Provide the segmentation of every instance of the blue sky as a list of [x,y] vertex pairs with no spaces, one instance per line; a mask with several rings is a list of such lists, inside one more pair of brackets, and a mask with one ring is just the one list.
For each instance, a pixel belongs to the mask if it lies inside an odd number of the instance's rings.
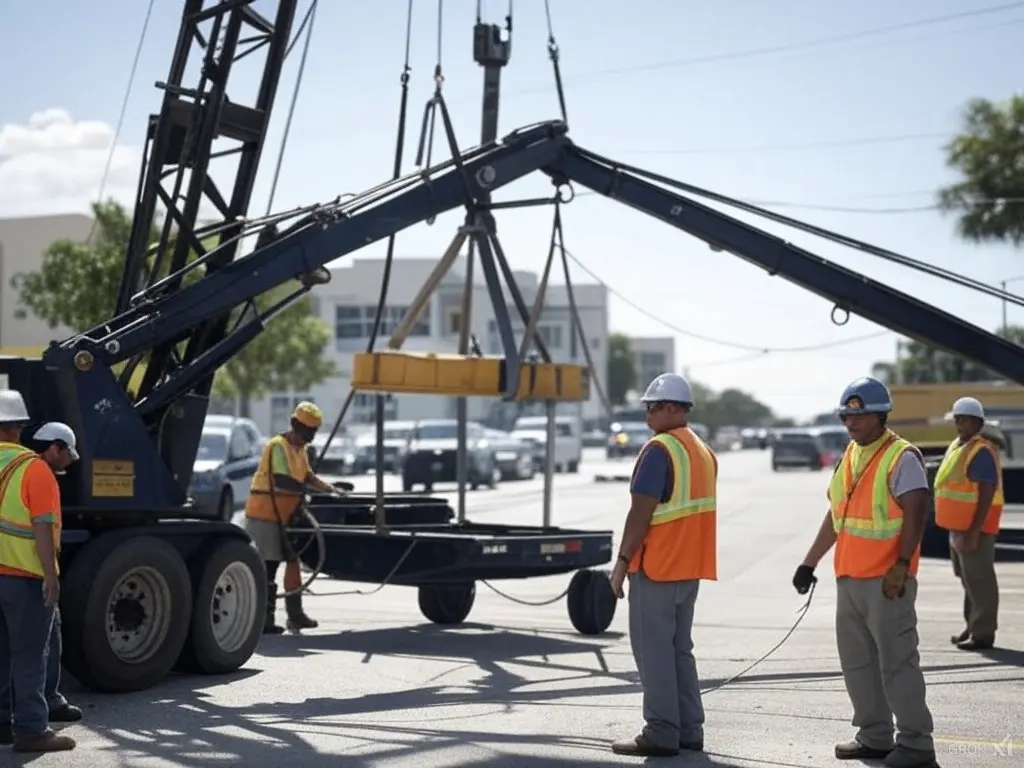
[[[1022,258],[1007,246],[973,246],[956,240],[952,221],[922,208],[934,203],[934,191],[954,178],[944,164],[942,145],[958,128],[962,105],[971,97],[1006,98],[1020,83],[1024,2],[1013,8],[837,42],[828,38],[996,6],[995,0],[863,0],[859,3],[736,0],[704,4],[667,0],[551,0],[554,30],[561,49],[572,138],[596,152],[741,199],[860,210],[844,212],[780,205],[776,210],[992,283],[1024,273]],[[836,343],[884,330],[855,317],[841,329],[831,324],[829,303],[609,200],[593,195],[578,198],[565,212],[567,245],[576,257],[622,296],[665,321],[660,324],[613,297],[611,326],[634,335],[677,335],[677,358],[693,378],[717,387],[744,387],[784,414],[808,415],[831,407],[845,383],[896,352],[892,333],[811,353],[769,353],[752,360],[744,350],[689,338],[667,326],[738,344],[774,348]],[[406,0],[324,1],[321,6],[275,203],[276,210],[365,189],[390,176],[405,33]],[[144,0],[67,1],[60,4],[9,3],[4,12],[7,34],[0,61],[10,77],[0,104],[0,134],[48,109],[66,110],[75,120],[116,124],[146,6]],[[516,2],[514,53],[503,80],[502,131],[558,115],[541,0]],[[128,195],[148,114],[160,105],[153,82],[166,78],[182,5],[176,0],[156,0],[119,143],[123,146],[108,192]],[[802,245],[991,329],[1000,320],[1000,302],[808,237],[764,225]],[[475,0],[444,2],[443,56],[445,89],[462,145],[474,144],[479,130],[480,71],[470,57]],[[8,174],[5,214],[83,208],[97,192],[104,151],[54,152],[45,172],[63,177],[60,195],[30,183],[14,202],[12,177],[27,184],[28,173]],[[436,2],[416,0],[412,46],[411,144],[415,142],[436,56]],[[499,213],[500,237],[516,268],[542,269],[551,214],[544,209]],[[252,212],[263,213],[298,61],[296,54],[288,62]],[[400,256],[439,256],[461,217],[456,213],[410,230],[397,239]],[[251,98],[258,73],[239,64],[231,90],[239,101]],[[485,20],[499,22],[507,7],[503,0],[483,3]],[[526,196],[546,190],[546,180],[534,179],[514,190]],[[1024,323],[1024,310],[1010,308],[1010,321]],[[256,2],[265,13],[275,3]],[[381,255],[374,247],[358,256]]]

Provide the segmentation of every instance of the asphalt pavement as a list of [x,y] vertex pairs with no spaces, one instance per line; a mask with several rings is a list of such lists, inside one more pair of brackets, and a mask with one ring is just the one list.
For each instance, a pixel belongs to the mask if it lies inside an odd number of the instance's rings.
[[[171,766],[312,766],[441,768],[451,766],[602,767],[643,762],[611,754],[610,741],[635,734],[640,724],[640,695],[628,642],[625,605],[621,605],[608,634],[586,639],[572,631],[563,599],[543,607],[514,603],[479,584],[475,608],[465,625],[445,630],[424,622],[411,589],[389,586],[369,596],[367,586],[317,580],[306,608],[322,625],[313,632],[265,639],[246,669],[221,678],[174,677],[152,691],[102,697],[66,684],[65,693],[85,710],[85,721],[66,730],[80,743],[76,752],[25,758],[0,751],[0,765],[165,768]],[[804,600],[794,594],[789,580],[825,512],[826,473],[770,471],[767,452],[749,451],[722,455],[719,510],[720,581],[702,585],[696,616],[695,649],[704,688],[722,684],[776,645],[790,629]],[[833,766],[832,744],[851,738],[850,709],[838,668],[833,624],[835,590],[827,562],[807,616],[789,640],[769,659],[741,678],[705,695],[707,753],[651,761],[657,765],[812,767]],[[982,654],[957,651],[947,638],[961,629],[961,592],[948,563],[925,561],[920,574],[919,629],[940,765],[994,768],[1024,765],[1024,563],[998,564],[1002,593],[1000,649]],[[614,473],[599,454],[588,454],[578,474],[556,476],[553,523],[618,531],[629,501],[625,483],[594,482],[594,475]],[[541,522],[542,478],[467,493],[470,520],[532,524]],[[561,593],[569,579],[563,576],[495,585],[520,600],[540,603]],[[358,478],[358,490],[371,490],[374,479]]]

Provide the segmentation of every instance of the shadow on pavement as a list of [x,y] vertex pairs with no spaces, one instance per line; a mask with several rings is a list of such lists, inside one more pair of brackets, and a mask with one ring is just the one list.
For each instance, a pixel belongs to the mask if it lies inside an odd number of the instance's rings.
[[[624,764],[609,754],[611,735],[603,723],[586,737],[557,733],[554,720],[549,733],[501,733],[469,727],[474,718],[495,716],[512,707],[586,705],[585,698],[639,693],[635,673],[611,671],[603,656],[617,636],[586,638],[573,634],[519,632],[507,627],[471,623],[448,629],[425,623],[420,626],[270,638],[261,645],[260,655],[302,655],[338,651],[361,654],[364,665],[379,657],[446,658],[459,665],[408,689],[348,695],[344,679],[337,680],[338,697],[309,698],[298,702],[275,702],[273,689],[265,691],[263,702],[235,707],[224,705],[225,687],[261,673],[250,669],[219,677],[172,677],[156,689],[136,694],[107,697],[67,686],[67,693],[87,711],[84,727],[71,729],[84,741],[101,741],[84,747],[97,753],[97,765],[112,757],[117,764],[134,765],[147,758],[198,768],[241,764],[304,768],[321,765],[361,768],[413,759],[426,766],[451,763],[466,748],[474,751],[457,765],[537,768],[585,764],[594,768]],[[836,682],[842,678],[837,669],[812,672],[750,674],[728,687],[766,690],[784,683]],[[736,766],[742,763],[788,768],[799,764],[763,761],[743,756],[711,753],[650,761],[658,765]],[[560,748],[587,753],[583,760],[513,754],[518,751],[554,751]],[[990,660],[928,667],[925,672],[949,672],[997,666]],[[460,668],[480,671],[477,678],[447,684],[442,678]],[[543,681],[516,673],[515,668],[544,672]],[[32,765],[34,755],[3,764]],[[722,679],[704,679],[702,689],[719,685]],[[409,718],[395,721],[392,714],[405,711]],[[466,707],[493,704],[483,712]],[[371,717],[386,712],[388,719]]]

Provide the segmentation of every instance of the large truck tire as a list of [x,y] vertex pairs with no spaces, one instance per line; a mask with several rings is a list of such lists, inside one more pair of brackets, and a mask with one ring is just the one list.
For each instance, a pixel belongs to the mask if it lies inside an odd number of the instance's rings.
[[261,638],[267,597],[266,571],[262,559],[250,542],[236,538],[213,542],[194,557],[191,566],[194,599],[189,633],[175,668],[180,671],[201,674],[223,674],[237,670],[251,658]]
[[192,589],[188,571],[181,556],[171,544],[155,536],[119,536],[115,534],[101,537],[88,544],[73,560],[62,583],[63,665],[84,685],[99,692],[127,692],[147,689],[159,682],[172,670],[188,635],[192,606]]

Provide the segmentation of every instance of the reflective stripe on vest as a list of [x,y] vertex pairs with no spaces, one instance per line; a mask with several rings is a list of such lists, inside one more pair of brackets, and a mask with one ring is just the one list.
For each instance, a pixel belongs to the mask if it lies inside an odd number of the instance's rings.
[[4,442],[0,447],[0,566],[26,572],[42,578],[44,574],[36,545],[30,512],[24,503],[21,492],[24,473],[31,461],[37,458],[37,454],[21,446]]
[[[656,507],[649,522],[651,526],[662,525],[689,516],[715,511],[716,507],[716,499],[714,495],[714,488],[700,488],[696,490],[702,495],[696,498],[690,498],[694,489],[692,480],[691,459],[683,445],[678,439],[667,434],[661,434],[651,438],[666,449],[670,457],[673,474],[673,489],[670,499]],[[714,462],[710,455],[705,454],[703,460],[709,463]]]
[[252,480],[245,510],[247,518],[283,523],[287,522],[297,507],[301,499],[301,495],[292,491],[283,490],[272,486],[272,459],[274,448],[280,445],[288,463],[289,475],[298,482],[305,482],[307,466],[305,460],[304,447],[294,448],[283,435],[277,435],[269,440],[263,451],[258,468]]
[[[871,578],[880,577],[894,564],[899,555],[899,540],[903,525],[903,511],[891,494],[890,481],[892,473],[906,451],[915,450],[909,442],[889,431],[870,446],[860,446],[851,440],[830,483],[828,493],[834,530],[837,536],[834,564],[836,577]],[[911,563],[911,576],[916,574],[918,557],[916,553]]]
[[979,484],[968,478],[967,471],[974,458],[983,450],[988,450],[992,455],[996,471],[996,489],[980,531],[989,534],[996,534],[999,530],[1004,502],[1001,462],[998,451],[990,442],[978,435],[962,444],[956,439],[949,446],[937,472],[934,483],[935,513],[936,524],[946,530],[962,532],[969,530],[973,522],[979,499]]
[[716,504],[717,460],[713,452],[689,428],[681,428],[652,438],[641,453],[641,458],[647,450],[664,450],[668,458],[672,479],[672,489],[669,499],[655,506],[644,541],[629,565],[629,573],[641,571],[652,581],[713,580],[717,578],[717,525]]

